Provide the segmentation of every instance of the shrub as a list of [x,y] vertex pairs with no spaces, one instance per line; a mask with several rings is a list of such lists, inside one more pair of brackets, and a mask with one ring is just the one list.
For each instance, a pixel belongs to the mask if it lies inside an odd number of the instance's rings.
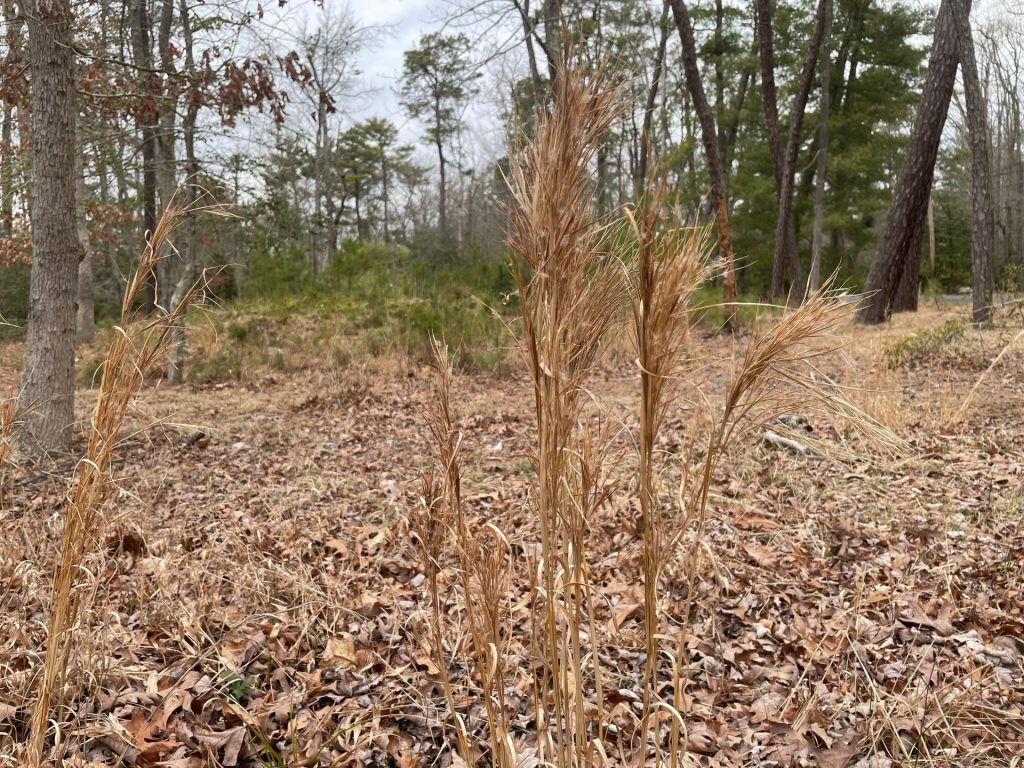
[[922,364],[935,359],[948,350],[949,346],[963,337],[967,326],[965,321],[958,319],[949,319],[940,326],[911,334],[889,346],[885,351],[886,362],[889,368]]
[[290,294],[301,294],[309,290],[312,283],[312,267],[305,253],[296,244],[280,248],[271,248],[252,253],[251,268],[245,286],[245,292],[257,297],[277,297]]

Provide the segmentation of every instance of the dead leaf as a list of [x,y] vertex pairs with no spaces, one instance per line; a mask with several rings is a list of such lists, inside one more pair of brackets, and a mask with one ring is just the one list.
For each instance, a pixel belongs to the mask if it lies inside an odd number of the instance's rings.
[[818,750],[815,754],[818,768],[846,768],[846,767],[859,750],[855,743],[836,745],[828,749]]
[[246,727],[241,725],[221,732],[196,732],[196,738],[213,751],[220,751],[220,763],[228,768],[238,765],[240,753],[245,744]]
[[345,632],[337,636],[329,638],[322,659],[324,665],[335,668],[349,668],[355,666],[357,661],[354,636],[349,633]]

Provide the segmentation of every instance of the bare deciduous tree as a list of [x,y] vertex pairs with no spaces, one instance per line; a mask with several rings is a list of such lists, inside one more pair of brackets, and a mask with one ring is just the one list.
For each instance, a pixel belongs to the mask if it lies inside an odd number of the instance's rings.
[[725,306],[725,327],[730,330],[735,326],[736,280],[730,230],[724,172],[720,155],[717,128],[701,79],[692,24],[685,0],[671,0],[671,7],[683,49],[683,62],[687,87],[699,120],[710,180],[711,195],[716,213],[717,239],[719,254],[723,267],[723,302]]
[[70,452],[74,414],[74,348],[76,329],[76,276],[82,253],[76,226],[76,129],[75,68],[72,44],[73,15],[69,0],[25,0],[23,7],[28,20],[32,102],[33,178],[31,221],[33,253],[25,359],[22,374],[20,406],[25,429],[19,440],[22,450],[32,455]]

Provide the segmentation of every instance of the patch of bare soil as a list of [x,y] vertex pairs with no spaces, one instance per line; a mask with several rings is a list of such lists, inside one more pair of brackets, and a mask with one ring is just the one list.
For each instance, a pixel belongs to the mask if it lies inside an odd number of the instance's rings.
[[[432,394],[429,370],[415,365],[353,365],[348,369],[267,374],[258,386],[159,387],[147,393],[136,427],[158,418],[156,429],[129,437],[119,469],[121,491],[107,508],[110,520],[84,581],[91,607],[83,617],[55,755],[76,766],[223,766],[449,765],[456,761],[443,724],[449,718],[429,646],[424,578],[406,517],[418,502],[417,474],[430,450],[420,410]],[[767,446],[755,436],[738,447],[719,473],[691,600],[682,557],[663,575],[664,634],[683,638],[688,686],[683,694],[689,765],[883,768],[892,765],[1005,766],[1024,757],[1024,387],[1024,354],[1014,349],[986,370],[1014,330],[967,331],[958,350],[890,371],[883,353],[889,344],[946,319],[933,310],[881,330],[850,327],[851,347],[822,364],[872,413],[889,422],[915,449],[910,457],[836,463]],[[0,765],[14,766],[27,733],[31,691],[44,649],[43,614],[68,474],[13,469],[5,474],[0,527]],[[514,603],[529,595],[535,524],[530,513],[532,393],[525,379],[464,376],[457,384],[457,419],[466,436],[467,489],[474,515],[503,529],[517,556]],[[626,470],[619,491],[593,524],[594,582],[601,585],[598,621],[613,651],[603,704],[618,727],[608,738],[611,762],[635,765],[643,651],[641,548]],[[518,607],[508,628],[511,726],[524,767],[533,765],[530,715],[533,674],[528,607]],[[458,706],[472,734],[482,737],[485,721],[471,670],[460,665],[467,637],[454,622],[447,637]],[[593,385],[628,428],[637,379],[627,357]],[[667,452],[662,513],[672,517],[678,459],[692,439],[690,420],[670,416],[661,447]],[[443,572],[450,615],[457,615],[456,576]],[[846,439],[827,423],[813,423],[822,440]],[[952,419],[981,375],[983,380],[957,422]],[[622,432],[622,462],[632,461],[629,438]],[[718,349],[731,343],[712,336],[700,345]]]

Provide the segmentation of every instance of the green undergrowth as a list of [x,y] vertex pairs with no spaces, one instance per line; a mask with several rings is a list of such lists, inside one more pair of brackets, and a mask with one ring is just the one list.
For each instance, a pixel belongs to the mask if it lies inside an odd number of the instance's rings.
[[[194,308],[188,315],[188,352],[184,380],[196,384],[254,381],[267,375],[343,371],[370,359],[395,357],[421,364],[432,360],[431,338],[445,339],[462,370],[504,375],[514,367],[511,340],[506,324],[516,315],[517,294],[511,273],[504,259],[471,251],[456,258],[425,260],[403,247],[350,242],[321,274],[315,276],[303,251],[293,248],[252,255],[248,279],[238,281],[236,298]],[[721,327],[724,321],[720,286],[706,285],[695,294],[698,322],[710,332]],[[740,296],[736,316],[741,327],[753,327],[780,314],[781,309],[758,303],[754,296]],[[95,386],[102,345],[81,352],[78,369],[81,385]]]
[[353,361],[399,355],[421,363],[431,359],[431,338],[443,338],[458,354],[462,369],[502,373],[506,371],[508,338],[503,319],[514,311],[512,278],[503,260],[471,252],[454,259],[426,262],[403,247],[350,242],[321,274],[314,275],[304,254],[297,250],[253,255],[251,279],[240,285],[240,298],[211,310],[193,312],[189,319],[191,338],[201,340],[191,345],[186,378],[196,384],[238,379],[268,371],[292,372],[348,367]]
[[956,356],[960,353],[958,344],[964,337],[969,324],[963,319],[954,318],[946,321],[941,325],[913,333],[891,344],[885,351],[886,362],[890,368],[909,367],[925,364],[949,356]]
[[193,313],[190,317],[190,351],[186,379],[196,384],[239,379],[268,372],[296,373],[309,370],[344,369],[361,360],[399,355],[420,363],[430,360],[430,338],[443,338],[460,351],[459,363],[464,369],[503,373],[507,364],[503,347],[507,344],[504,326],[485,304],[471,297],[443,302],[414,298],[393,299],[372,305],[351,300],[297,307],[295,302],[241,302],[211,311]]
[[[725,319],[722,290],[721,286],[716,284],[705,284],[696,291],[692,300],[697,310],[697,323],[710,330],[720,329],[724,325]],[[754,294],[742,294],[737,297],[736,316],[737,324],[742,328],[756,326],[761,320],[781,316],[783,308],[763,303]]]

